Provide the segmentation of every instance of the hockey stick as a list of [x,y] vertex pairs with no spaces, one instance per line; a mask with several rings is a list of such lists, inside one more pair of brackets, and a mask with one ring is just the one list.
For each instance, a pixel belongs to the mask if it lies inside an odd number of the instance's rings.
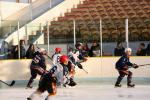
[[88,73],[83,67],[82,70],[88,74]]
[[145,66],[150,65],[150,64],[145,64],[141,65],[137,65],[140,66]]
[[80,63],[79,61],[78,64],[77,62],[75,66],[78,66],[78,68],[83,70],[86,74],[88,74],[88,70],[87,72]]
[[14,80],[9,84],[1,80],[0,81],[0,82],[4,83],[6,85],[11,87],[12,86],[16,83],[15,82]]

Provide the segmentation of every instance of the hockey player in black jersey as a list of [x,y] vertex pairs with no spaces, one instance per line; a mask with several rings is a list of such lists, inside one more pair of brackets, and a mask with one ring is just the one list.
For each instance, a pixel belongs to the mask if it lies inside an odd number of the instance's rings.
[[37,74],[42,75],[46,72],[46,67],[44,55],[46,55],[46,50],[44,48],[40,48],[39,51],[35,52],[30,66],[31,76],[27,85],[27,88],[32,88],[31,84],[32,84],[34,80],[37,76]]
[[126,48],[125,50],[125,54],[118,60],[116,64],[116,68],[119,74],[118,78],[115,84],[115,87],[121,87],[121,84],[120,84],[122,80],[126,75],[127,77],[127,86],[130,87],[134,87],[135,85],[136,84],[132,84],[132,73],[133,72],[129,71],[129,67],[130,68],[134,67],[132,68],[138,68],[138,65],[131,63],[129,59],[131,55],[132,50],[130,48]]
[[60,64],[55,65],[52,67],[53,68],[48,71],[50,72],[45,73],[41,78],[39,82],[39,85],[37,90],[28,98],[26,99],[29,100],[36,100],[36,97],[39,97],[43,92],[47,91],[48,93],[48,95],[45,100],[51,100],[52,96],[56,94],[57,84],[56,86],[57,76],[56,78],[57,74],[62,74],[61,80],[62,84],[67,85],[65,84],[72,85],[72,83],[70,81],[69,73],[67,65],[68,65],[68,60],[69,62],[68,56],[64,55],[63,54],[60,58]]

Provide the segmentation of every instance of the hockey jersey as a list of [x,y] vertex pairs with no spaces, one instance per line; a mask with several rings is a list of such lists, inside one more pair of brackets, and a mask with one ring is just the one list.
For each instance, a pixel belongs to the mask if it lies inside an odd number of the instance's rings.
[[79,61],[84,59],[84,56],[83,56],[81,51],[76,49],[74,52],[72,51],[69,52],[68,55],[70,59],[73,63],[79,62],[81,62]]
[[54,77],[56,77],[58,83],[61,84],[67,83],[66,82],[69,76],[69,72],[67,66],[63,64],[57,63],[56,65],[52,66],[53,67],[49,70],[49,74],[50,74]]
[[60,57],[63,55],[59,54],[55,54],[52,56],[53,62],[53,64],[56,65],[56,64],[60,63]]
[[[131,67],[129,66],[133,66],[133,64],[132,64],[127,56],[128,55],[123,55],[116,63],[116,69],[121,70],[127,69]],[[126,67],[128,68],[125,68]]]
[[33,54],[33,58],[31,63],[31,67],[35,67],[39,66],[45,69],[46,69],[45,59],[43,55],[39,52],[38,51]]

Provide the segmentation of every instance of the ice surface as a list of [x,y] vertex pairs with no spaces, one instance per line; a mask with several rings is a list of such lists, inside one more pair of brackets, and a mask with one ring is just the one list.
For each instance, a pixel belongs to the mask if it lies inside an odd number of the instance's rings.
[[[51,100],[150,100],[150,86],[148,85],[138,85],[134,88],[127,88],[125,85],[121,88],[114,88],[114,86],[112,85],[78,85],[78,86],[71,88],[72,87],[66,88],[59,88],[57,92],[57,95]],[[13,88],[4,88],[0,89],[0,100],[26,100],[26,98],[37,88],[29,89],[12,87]],[[44,99],[47,95],[46,91],[40,98],[39,100],[44,100]]]

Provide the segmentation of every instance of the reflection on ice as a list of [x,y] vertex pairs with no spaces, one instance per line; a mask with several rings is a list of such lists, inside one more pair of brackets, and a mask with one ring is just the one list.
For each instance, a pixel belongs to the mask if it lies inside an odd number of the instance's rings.
[[[125,86],[121,88],[115,88],[111,85],[78,85],[77,87],[71,88],[59,88],[56,96],[52,98],[54,99],[52,100],[122,100],[120,99],[126,100],[130,99],[131,100],[149,100],[150,96],[150,87],[149,85],[137,86],[134,88],[126,88]],[[1,100],[26,100],[26,98],[37,88],[32,89],[18,88],[15,87],[15,88],[0,89],[0,96]],[[35,100],[44,100],[47,95],[46,91],[43,95],[42,95],[37,99]]]

